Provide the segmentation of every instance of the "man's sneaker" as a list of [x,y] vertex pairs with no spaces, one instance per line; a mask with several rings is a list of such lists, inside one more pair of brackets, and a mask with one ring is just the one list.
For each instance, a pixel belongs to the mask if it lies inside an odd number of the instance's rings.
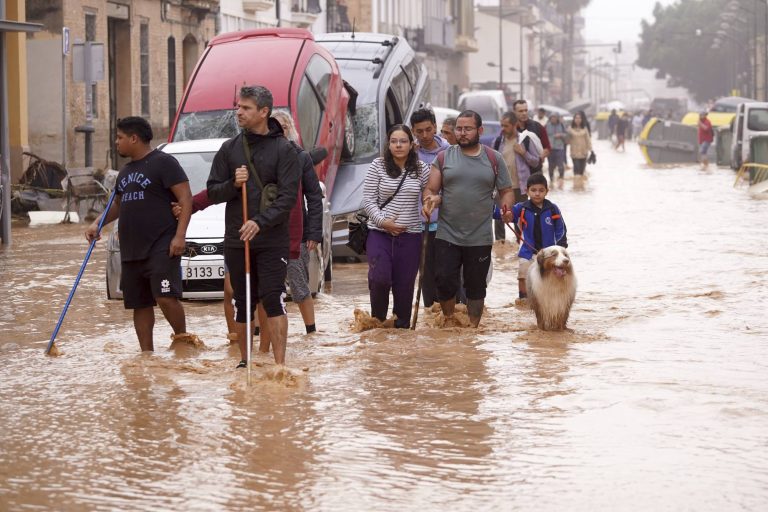
[[236,369],[245,368],[247,367],[247,360],[241,360],[236,367]]

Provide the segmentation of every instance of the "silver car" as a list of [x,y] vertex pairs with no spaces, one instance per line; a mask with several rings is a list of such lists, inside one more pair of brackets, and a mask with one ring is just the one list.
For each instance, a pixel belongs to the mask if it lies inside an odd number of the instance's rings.
[[[182,257],[183,299],[223,299],[224,261],[225,204],[216,204],[194,214],[187,229],[186,240],[187,249]],[[174,156],[179,162],[189,178],[192,195],[196,194],[205,188],[214,156],[225,139],[205,139],[165,144],[159,149]],[[323,192],[323,241],[310,256],[309,274],[310,288],[313,294],[321,292],[327,275],[331,274],[331,234],[332,226],[330,205],[325,195],[325,187],[321,181],[320,185]],[[106,290],[108,299],[121,299],[120,278],[121,271],[118,222],[116,222],[107,242],[108,256],[106,272]]]

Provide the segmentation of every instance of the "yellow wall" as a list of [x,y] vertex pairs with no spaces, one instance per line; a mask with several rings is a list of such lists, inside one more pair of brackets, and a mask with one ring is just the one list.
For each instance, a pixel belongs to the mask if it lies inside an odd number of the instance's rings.
[[[29,149],[28,133],[27,80],[26,34],[21,32],[6,33],[8,64],[8,104],[11,171],[11,178],[14,183],[19,179],[23,172],[22,163],[22,152]],[[6,16],[8,20],[25,22],[25,0],[6,0]]]

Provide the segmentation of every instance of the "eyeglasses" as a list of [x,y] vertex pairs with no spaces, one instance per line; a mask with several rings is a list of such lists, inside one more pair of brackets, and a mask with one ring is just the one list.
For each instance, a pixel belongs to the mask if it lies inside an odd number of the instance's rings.
[[390,139],[388,144],[394,145],[398,145],[398,144],[402,145],[406,145],[410,144],[410,140],[408,139]]
[[478,129],[476,128],[478,127],[460,127],[456,126],[454,130],[458,133],[468,133]]

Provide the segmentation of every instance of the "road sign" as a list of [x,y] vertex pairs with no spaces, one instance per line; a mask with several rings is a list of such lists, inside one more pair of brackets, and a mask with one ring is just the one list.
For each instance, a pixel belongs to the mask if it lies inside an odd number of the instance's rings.
[[[76,82],[86,82],[91,83],[104,80],[105,76],[104,71],[105,66],[104,55],[104,47],[103,43],[85,42],[87,43],[76,43],[72,45],[73,51],[73,80]],[[85,62],[87,53],[90,53],[90,59],[88,66]],[[90,52],[84,51],[87,44],[90,48]]]
[[67,27],[62,27],[62,53],[64,56],[68,56],[70,52],[70,29]]

